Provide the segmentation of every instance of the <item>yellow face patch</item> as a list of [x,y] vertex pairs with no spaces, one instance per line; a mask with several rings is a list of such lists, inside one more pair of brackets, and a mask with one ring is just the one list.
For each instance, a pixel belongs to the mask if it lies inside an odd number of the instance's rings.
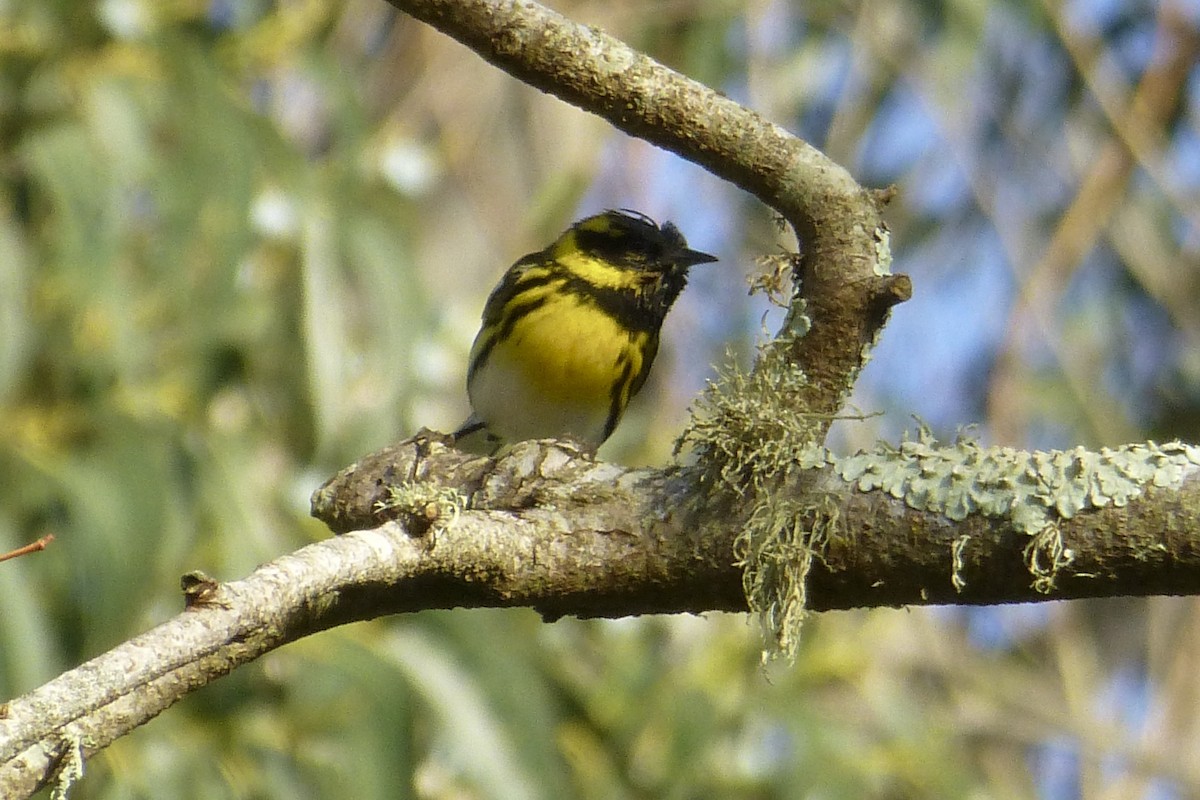
[[655,273],[614,264],[586,254],[577,247],[573,230],[554,245],[553,256],[558,265],[593,286],[614,289],[635,289],[655,281],[658,277]]

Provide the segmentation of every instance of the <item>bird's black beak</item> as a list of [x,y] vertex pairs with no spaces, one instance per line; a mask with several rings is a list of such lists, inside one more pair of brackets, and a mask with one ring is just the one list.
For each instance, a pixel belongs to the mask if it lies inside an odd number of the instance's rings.
[[678,264],[689,267],[695,265],[705,263],[709,263],[718,261],[717,257],[706,253],[689,249],[683,249],[674,259]]

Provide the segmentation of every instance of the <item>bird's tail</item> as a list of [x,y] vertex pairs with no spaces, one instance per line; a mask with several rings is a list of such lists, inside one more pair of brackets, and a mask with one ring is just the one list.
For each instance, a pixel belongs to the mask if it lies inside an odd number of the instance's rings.
[[458,449],[465,452],[480,455],[494,455],[502,443],[499,437],[489,431],[486,424],[473,412],[455,431],[452,435],[454,439],[454,446]]

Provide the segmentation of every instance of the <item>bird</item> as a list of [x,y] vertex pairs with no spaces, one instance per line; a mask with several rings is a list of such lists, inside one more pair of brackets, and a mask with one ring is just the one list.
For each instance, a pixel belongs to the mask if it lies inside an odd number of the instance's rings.
[[661,328],[668,312],[685,287],[691,266],[718,261],[715,256],[691,249],[674,223],[658,224],[640,211],[610,210],[578,220],[545,249],[521,257],[504,274],[485,302],[481,325],[470,352],[466,385],[472,413],[452,436],[456,447],[474,453],[495,454],[502,446],[524,440],[549,438],[568,440],[592,453],[613,433],[628,404],[645,383],[658,350]]

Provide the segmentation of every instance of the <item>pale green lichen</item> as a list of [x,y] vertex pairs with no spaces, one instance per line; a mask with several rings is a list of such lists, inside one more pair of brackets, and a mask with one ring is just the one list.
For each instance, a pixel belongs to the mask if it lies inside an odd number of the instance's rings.
[[824,495],[808,506],[788,501],[779,490],[799,472],[827,466],[830,454],[816,442],[824,420],[797,412],[787,403],[808,386],[804,372],[784,356],[789,334],[762,347],[757,368],[749,374],[732,367],[724,369],[716,382],[710,384],[693,410],[691,424],[677,444],[677,452],[689,446],[696,458],[704,503],[721,504],[734,497],[747,509],[746,521],[735,542],[748,605],[756,613],[770,645],[763,655],[794,657],[805,612],[807,574],[837,525],[837,507]]
[[422,536],[426,531],[436,534],[446,531],[458,521],[460,515],[468,506],[469,499],[455,488],[438,486],[419,482],[405,482],[387,486],[387,498],[376,502],[376,510],[402,518]]
[[892,254],[890,247],[890,231],[884,226],[876,228],[874,235],[875,247],[875,260],[873,266],[873,271],[876,276],[885,277],[891,275]]
[[1037,591],[1048,594],[1053,590],[1056,577],[1060,570],[1070,565],[1074,559],[1073,551],[1065,547],[1058,524],[1050,523],[1033,534],[1023,552],[1025,563],[1033,579],[1032,586]]
[[722,369],[716,380],[709,383],[692,410],[691,422],[676,444],[676,455],[689,448],[706,467],[705,482],[744,495],[774,484],[794,469],[825,465],[827,457],[826,449],[811,444],[816,438],[819,422],[812,416],[781,408],[781,404],[807,388],[807,378],[802,370],[777,353],[786,344],[782,338],[762,347],[758,368],[748,373],[732,366]]
[[830,538],[837,530],[839,510],[830,497],[825,497],[815,506],[803,506],[789,501],[758,504],[735,543],[735,553],[743,570],[743,588],[751,610],[757,614],[764,637],[773,644],[763,655],[763,659],[780,654],[792,659],[798,647],[801,625],[807,614],[807,577],[815,560],[820,557]]
[[962,574],[965,564],[964,556],[967,545],[972,537],[966,533],[956,538],[951,548],[952,563],[951,580],[952,584],[957,592],[961,592],[966,586],[965,578],[963,580]]
[[802,298],[797,298],[790,307],[785,325],[787,329],[795,339],[804,336],[811,330],[812,321],[807,312],[807,301]]
[[84,762],[83,749],[85,744],[84,740],[76,733],[66,733],[60,739],[63,751],[51,795],[51,800],[68,800],[71,790],[84,774]]
[[882,445],[872,451],[837,460],[834,469],[861,491],[883,491],[917,510],[940,513],[958,522],[973,514],[1006,519],[1017,530],[1031,537],[1025,551],[1026,564],[1034,578],[1034,587],[1043,592],[1052,591],[1056,574],[1073,560],[1073,553],[1063,545],[1057,521],[1071,518],[1082,511],[1110,506],[1122,507],[1152,486],[1178,488],[1188,467],[1200,464],[1200,448],[1176,442],[1161,445],[1149,442],[1091,451],[1080,448],[1063,451],[1024,451],[1003,447],[985,447],[965,436],[950,445],[940,444],[923,425],[915,441],[906,440],[898,447]]

